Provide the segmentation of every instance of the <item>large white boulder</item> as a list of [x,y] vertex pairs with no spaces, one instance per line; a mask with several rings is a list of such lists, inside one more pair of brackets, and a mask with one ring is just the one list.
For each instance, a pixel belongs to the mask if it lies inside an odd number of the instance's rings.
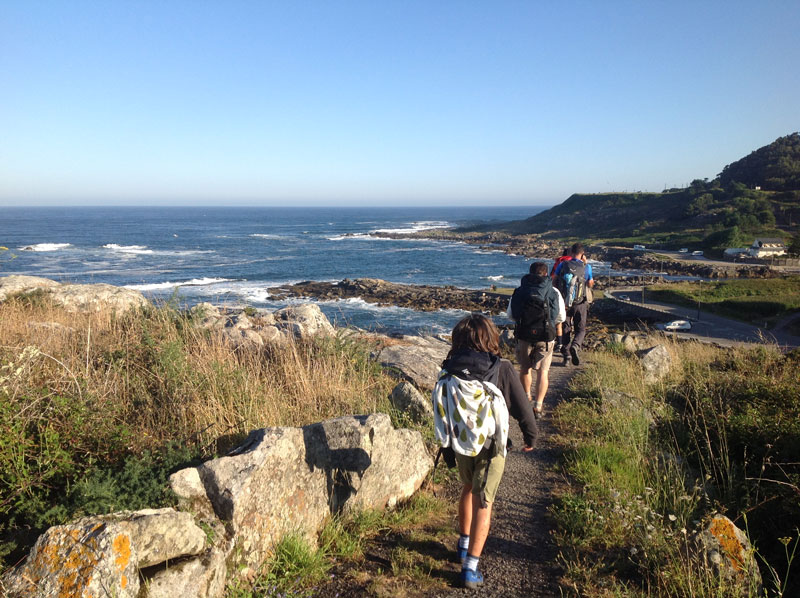
[[390,507],[412,495],[421,485],[433,465],[419,432],[394,429],[387,414],[338,418],[300,428],[267,428],[252,432],[244,443],[228,456],[206,462],[194,469],[197,475],[183,469],[170,478],[172,489],[187,507],[208,513],[208,506],[226,526],[234,547],[231,557],[235,564],[254,570],[268,557],[274,544],[288,533],[302,533],[310,543],[316,543],[316,536],[329,514],[357,509]]

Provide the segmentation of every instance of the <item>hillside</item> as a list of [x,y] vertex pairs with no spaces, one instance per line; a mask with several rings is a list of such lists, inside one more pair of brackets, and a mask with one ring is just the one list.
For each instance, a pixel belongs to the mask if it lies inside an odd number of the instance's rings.
[[737,245],[749,245],[755,236],[789,237],[797,231],[800,218],[800,134],[795,133],[778,140],[725,167],[715,180],[694,180],[688,188],[666,190],[661,193],[626,193],[574,194],[561,204],[527,219],[506,224],[499,229],[513,234],[539,234],[554,238],[579,238],[623,242],[640,242],[671,247],[685,246],[708,249]]

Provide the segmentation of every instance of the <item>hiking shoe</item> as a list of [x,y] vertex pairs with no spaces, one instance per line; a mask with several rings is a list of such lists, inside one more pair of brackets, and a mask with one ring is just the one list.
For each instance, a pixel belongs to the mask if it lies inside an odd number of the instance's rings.
[[457,546],[457,553],[460,564],[462,564],[463,565],[468,555],[468,550],[467,548],[463,548],[463,549]]
[[570,361],[570,357],[568,354],[564,353],[563,355],[562,353],[563,362],[562,366],[566,367],[569,365]]
[[572,364],[576,366],[580,365],[580,361],[577,349],[575,347],[571,347],[570,349],[570,353],[572,361]]
[[460,576],[460,583],[462,587],[470,589],[476,589],[483,584],[484,580],[483,575],[477,571],[469,569],[462,569]]

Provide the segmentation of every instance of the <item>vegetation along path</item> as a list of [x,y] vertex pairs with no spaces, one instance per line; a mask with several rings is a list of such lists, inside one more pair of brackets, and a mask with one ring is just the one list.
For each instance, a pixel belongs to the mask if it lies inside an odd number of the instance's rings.
[[573,366],[563,367],[557,355],[550,370],[550,385],[545,404],[545,414],[538,422],[540,435],[537,450],[526,454],[519,449],[523,446],[522,434],[513,419],[509,430],[515,449],[509,452],[504,475],[494,508],[491,530],[480,561],[480,569],[485,575],[485,587],[472,592],[458,588],[435,596],[463,596],[467,594],[496,597],[550,597],[559,595],[558,579],[560,575],[555,544],[551,533],[552,523],[548,511],[556,489],[566,483],[555,467],[561,450],[553,439],[550,415],[558,402],[565,396],[569,380],[579,369]]

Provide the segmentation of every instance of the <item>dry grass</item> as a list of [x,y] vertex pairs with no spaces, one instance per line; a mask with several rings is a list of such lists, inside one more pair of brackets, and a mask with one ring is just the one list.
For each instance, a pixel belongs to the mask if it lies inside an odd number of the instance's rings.
[[226,452],[253,429],[271,426],[298,426],[342,415],[390,411],[388,396],[394,383],[369,356],[370,347],[360,340],[335,337],[277,347],[235,350],[216,333],[196,327],[186,316],[167,307],[115,317],[111,313],[71,314],[49,304],[44,297],[15,298],[0,305],[0,558],[16,558],[29,540],[23,537],[74,516],[124,508],[141,508],[170,500],[164,489],[167,474],[189,458]]

